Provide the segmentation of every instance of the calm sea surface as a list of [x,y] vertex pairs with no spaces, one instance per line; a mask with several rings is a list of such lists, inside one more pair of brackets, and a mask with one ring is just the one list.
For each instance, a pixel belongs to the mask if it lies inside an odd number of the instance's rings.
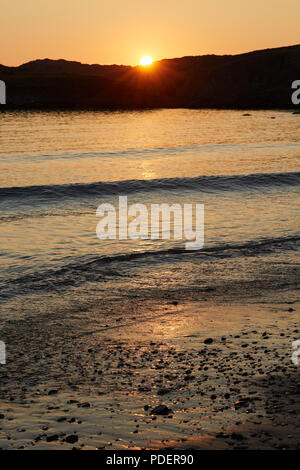
[[[191,110],[178,109],[138,112],[8,112],[0,114],[0,284],[1,316],[15,315],[30,308],[38,312],[62,303],[65,307],[123,294],[135,296],[160,290],[183,292],[201,289],[205,292],[222,286],[229,290],[237,284],[278,291],[295,286],[297,269],[299,263],[300,117],[289,112],[263,111],[250,111],[248,117],[239,111]],[[127,195],[129,204],[134,203],[201,203],[205,204],[205,244],[202,250],[195,252],[184,252],[184,240],[144,240],[100,241],[96,235],[96,210],[99,204],[106,202],[118,205],[118,195]]]

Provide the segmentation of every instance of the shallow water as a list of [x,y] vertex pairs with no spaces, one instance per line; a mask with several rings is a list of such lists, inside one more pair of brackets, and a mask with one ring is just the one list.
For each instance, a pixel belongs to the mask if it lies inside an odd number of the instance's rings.
[[[66,307],[74,301],[78,304],[112,295],[139,295],[146,290],[150,292],[157,289],[175,292],[244,282],[246,286],[257,283],[276,289],[295,285],[299,256],[299,204],[300,170],[299,117],[288,112],[266,111],[251,111],[249,117],[238,111],[192,110],[179,109],[137,112],[8,112],[0,114],[0,240],[1,252],[0,297],[3,302],[2,313],[12,314],[27,305],[36,305],[37,311],[49,308],[50,301],[63,302]],[[184,248],[184,240],[116,240],[100,241],[96,235],[96,208],[102,203],[118,204],[118,195],[128,195],[128,203],[144,203],[148,208],[151,203],[200,203],[205,205],[205,242],[202,250],[188,253]]]

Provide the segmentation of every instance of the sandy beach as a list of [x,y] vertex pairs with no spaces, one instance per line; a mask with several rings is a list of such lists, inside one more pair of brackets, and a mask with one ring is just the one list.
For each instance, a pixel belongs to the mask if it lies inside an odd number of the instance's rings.
[[[36,318],[34,323],[25,318],[7,322],[1,333],[9,345],[6,375],[2,376],[0,414],[0,449],[188,449],[296,449],[300,447],[300,434],[297,426],[299,406],[299,367],[291,362],[292,341],[299,339],[299,308],[296,301],[296,292],[289,291],[277,301],[265,300],[262,304],[252,300],[242,304],[236,300],[224,303],[215,300],[207,294],[206,301],[192,300],[176,301],[146,300],[120,304],[118,310],[107,315],[107,323],[102,329],[96,326],[97,311],[76,312],[67,320],[58,313],[51,318]],[[24,336],[28,336],[28,344],[21,341]]]

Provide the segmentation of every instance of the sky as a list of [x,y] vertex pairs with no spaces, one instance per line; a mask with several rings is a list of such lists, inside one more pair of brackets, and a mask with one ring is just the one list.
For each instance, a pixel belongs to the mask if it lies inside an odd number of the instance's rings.
[[212,54],[233,54],[300,43],[300,0],[111,0],[1,0],[0,27],[0,64],[15,66],[31,60],[47,58],[56,59],[62,58],[87,63],[137,65],[143,55],[149,55],[155,60],[193,55]]

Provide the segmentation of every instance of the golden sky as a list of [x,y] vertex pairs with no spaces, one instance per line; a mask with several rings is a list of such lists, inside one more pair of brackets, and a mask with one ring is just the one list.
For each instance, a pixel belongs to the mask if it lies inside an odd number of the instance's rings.
[[0,0],[0,38],[1,44],[0,63],[6,65],[16,65],[39,58],[62,58],[89,63],[137,65],[142,55],[150,55],[154,60],[192,55],[236,53],[300,43],[300,0]]

